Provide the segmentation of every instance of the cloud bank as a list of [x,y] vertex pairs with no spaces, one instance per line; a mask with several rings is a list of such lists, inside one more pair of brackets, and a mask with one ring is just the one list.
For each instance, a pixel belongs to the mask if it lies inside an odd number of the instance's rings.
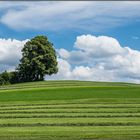
[[[77,80],[81,80],[102,81],[114,81],[133,82],[140,83],[140,51],[136,50],[134,50],[126,46],[121,46],[119,42],[114,38],[106,36],[83,35],[79,36],[78,35],[71,51],[62,48],[57,50],[59,72],[55,75],[50,76],[46,76],[47,79],[54,79]],[[4,39],[0,39],[0,71],[9,70],[13,70],[19,62],[19,60],[21,57],[21,50],[26,42],[27,42],[27,40],[23,40],[23,41],[8,39],[9,40]]]
[[5,70],[13,70],[18,63],[19,63],[19,59],[21,58],[21,50],[26,42],[28,41],[26,40],[22,41],[9,39],[5,40],[7,39],[0,39],[0,70],[1,72]]
[[30,29],[39,30],[45,30],[49,31],[49,30],[53,31],[60,30],[77,29],[96,32],[97,31],[101,31],[106,29],[124,25],[124,24],[129,23],[135,20],[136,22],[140,16],[140,2],[130,2],[126,1],[118,2],[113,1],[108,2],[84,1],[66,1],[68,2],[60,1],[56,2],[50,2],[0,2],[0,9],[2,9],[2,14],[0,14],[0,23],[1,23],[13,29],[18,30],[26,30]]
[[140,82],[140,51],[134,50],[128,47],[122,47],[119,42],[115,39],[111,37],[105,36],[98,36],[98,37],[91,35],[81,35],[83,36],[78,36],[74,44],[74,50],[70,51],[64,49],[60,49],[58,50],[59,62],[59,73],[51,78],[52,79],[73,79],[78,80],[109,81],[114,81],[135,82]]

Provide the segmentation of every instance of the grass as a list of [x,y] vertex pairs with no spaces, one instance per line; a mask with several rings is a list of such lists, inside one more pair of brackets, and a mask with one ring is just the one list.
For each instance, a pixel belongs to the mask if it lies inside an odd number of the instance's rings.
[[1,99],[0,97],[0,102],[5,101],[3,102],[10,101],[39,101],[56,100],[69,100],[80,99],[103,98],[133,98],[135,99],[140,98],[140,94],[139,93],[140,87],[123,87],[119,86],[109,87],[85,87],[81,86],[77,87],[69,87],[65,88],[61,86],[62,87],[56,88],[51,88],[45,87],[41,88],[37,88],[31,89],[33,88],[21,89],[13,89],[1,90],[0,93]]
[[124,83],[96,82],[72,81],[48,81],[46,82],[38,82],[19,84],[3,86],[0,87],[0,140],[95,140],[140,140],[140,85],[136,84]]

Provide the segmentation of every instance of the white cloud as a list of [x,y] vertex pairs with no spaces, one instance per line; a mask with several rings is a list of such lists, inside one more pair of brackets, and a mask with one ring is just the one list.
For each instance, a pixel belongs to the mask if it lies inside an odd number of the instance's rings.
[[[58,62],[59,71],[56,75],[52,75],[51,77],[47,76],[47,79],[64,79],[83,80],[106,81],[119,81],[134,82],[138,82],[140,83],[140,51],[131,49],[131,48],[123,46],[123,48],[117,40],[111,37],[103,36],[98,36],[98,37],[91,35],[82,35],[77,37],[74,46],[73,50],[69,51],[62,48],[62,49],[57,50],[58,56]],[[21,58],[21,50],[26,42],[27,42],[27,40],[19,41],[20,40],[4,39],[0,39],[0,71],[9,70],[13,70],[18,63],[19,63],[19,59]]]
[[140,16],[140,2],[126,2],[128,1],[122,2],[109,1],[107,2],[85,1],[66,1],[68,2],[61,1],[55,2],[57,1],[53,2],[13,2],[0,2],[0,8],[4,11],[1,16],[0,21],[2,23],[14,29],[21,30],[25,29],[46,30],[56,30],[69,29],[73,29],[77,28],[82,30],[99,31],[110,28],[126,24],[126,23],[131,22],[135,20],[138,20]]
[[98,37],[91,35],[81,35],[83,36],[78,36],[75,43],[74,44],[74,50],[70,51],[63,49],[58,50],[59,58],[59,70],[58,74],[51,77],[50,79],[71,79],[84,80],[105,81],[120,81],[135,82],[139,82],[140,84],[140,51],[134,50],[128,47],[122,47],[117,40],[111,37],[103,36],[98,36]]
[[24,45],[25,44],[27,40],[22,41],[9,39],[5,40],[7,39],[0,39],[0,71],[9,70],[14,69],[17,64],[19,63],[19,59],[21,58],[21,50]]
[[123,48],[122,48],[117,40],[111,37],[101,36],[97,37],[90,35],[83,35],[79,37],[78,36],[76,41],[75,44],[75,48],[77,48],[86,52],[92,53],[95,56],[103,57],[105,56],[103,55],[108,56],[120,53],[124,53],[124,52]]

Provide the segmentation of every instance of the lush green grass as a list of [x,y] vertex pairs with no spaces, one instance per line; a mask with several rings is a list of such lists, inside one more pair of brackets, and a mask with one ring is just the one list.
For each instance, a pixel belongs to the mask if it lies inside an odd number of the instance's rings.
[[10,85],[0,87],[0,140],[91,140],[95,139],[102,140],[140,140],[140,85],[136,84],[124,83],[109,83],[75,81],[48,81],[46,82],[39,82],[29,83]]
[[[5,101],[33,101],[60,100],[66,100],[81,99],[85,99],[98,98],[96,99],[103,98],[119,98],[123,99],[127,98],[133,98],[135,99],[140,98],[140,93],[139,95],[140,87],[138,86],[129,86],[114,85],[112,84],[108,86],[103,83],[103,86],[99,85],[98,86],[93,84],[94,86],[85,83],[85,85],[83,85],[76,87],[74,82],[74,85],[70,84],[71,86],[70,88],[69,83],[66,83],[65,82],[65,86],[61,85],[61,81],[59,84],[59,85],[52,87],[47,87],[47,85],[40,88],[33,88],[34,85],[32,85],[32,89],[30,85],[30,87],[15,89],[15,86],[13,90],[11,87],[11,86],[6,89],[0,91],[0,102]],[[18,87],[22,87],[22,83],[21,85]],[[68,85],[67,87],[66,84]]]

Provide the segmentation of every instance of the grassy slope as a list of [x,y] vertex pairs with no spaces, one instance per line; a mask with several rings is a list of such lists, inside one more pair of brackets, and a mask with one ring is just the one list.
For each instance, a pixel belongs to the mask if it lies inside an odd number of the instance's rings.
[[119,98],[123,99],[128,98],[132,99],[132,98],[136,99],[140,98],[140,94],[139,93],[140,89],[139,85],[123,83],[106,83],[94,82],[66,81],[50,81],[48,82],[38,82],[23,84],[19,84],[2,87],[0,89],[0,102],[5,101],[29,101],[58,100],[63,100],[82,99],[89,99],[94,98],[92,99],[99,98]]
[[93,139],[106,140],[133,140],[140,139],[140,85],[135,84],[121,83],[106,83],[94,82],[72,81],[49,81],[45,82],[39,82],[20,84],[11,85],[5,86],[0,87],[0,139],[5,140],[62,140],[79,140],[84,139],[89,140]]

